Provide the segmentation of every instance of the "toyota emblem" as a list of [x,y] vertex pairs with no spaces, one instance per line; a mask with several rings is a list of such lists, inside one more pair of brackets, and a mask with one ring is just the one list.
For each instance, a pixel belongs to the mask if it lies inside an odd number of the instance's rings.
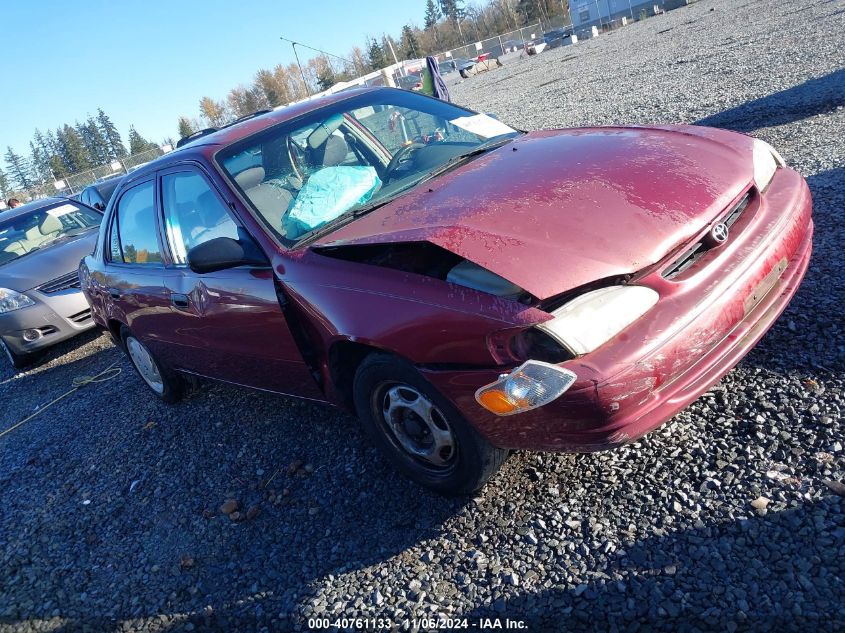
[[712,246],[717,246],[722,244],[727,241],[729,234],[728,226],[724,223],[718,223],[713,226],[710,231],[708,237]]

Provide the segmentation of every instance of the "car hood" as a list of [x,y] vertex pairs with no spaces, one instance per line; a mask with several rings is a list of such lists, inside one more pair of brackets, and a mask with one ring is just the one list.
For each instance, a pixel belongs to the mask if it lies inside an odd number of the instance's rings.
[[0,286],[20,292],[24,292],[53,279],[77,270],[81,259],[93,251],[99,233],[95,228],[86,233],[63,240],[0,266]]
[[531,132],[417,188],[405,195],[322,238],[318,245],[330,245],[425,241],[433,243],[508,279],[541,300],[597,280],[632,273],[659,261],[680,244],[691,239],[743,192],[753,178],[749,138],[704,128],[680,127],[676,128],[598,128]]

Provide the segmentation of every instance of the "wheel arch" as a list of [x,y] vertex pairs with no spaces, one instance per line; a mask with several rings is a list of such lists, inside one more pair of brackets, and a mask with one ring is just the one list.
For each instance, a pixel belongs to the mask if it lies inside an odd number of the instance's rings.
[[353,385],[356,372],[365,359],[372,354],[396,355],[372,345],[344,339],[332,343],[329,348],[327,356],[328,371],[338,403],[350,411],[354,411],[353,392]]
[[109,318],[106,323],[107,329],[111,336],[114,344],[122,348],[124,347],[121,332],[122,328],[126,327],[124,323],[114,318]]

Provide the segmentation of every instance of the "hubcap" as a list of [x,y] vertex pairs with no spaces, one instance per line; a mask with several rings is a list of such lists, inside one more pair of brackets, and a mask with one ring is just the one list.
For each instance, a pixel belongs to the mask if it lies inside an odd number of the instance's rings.
[[130,358],[141,376],[151,389],[161,396],[164,390],[163,381],[157,365],[148,351],[138,340],[130,336],[127,340],[127,347]]
[[416,389],[407,385],[395,385],[384,390],[381,399],[382,415],[387,428],[399,446],[413,457],[438,470],[445,470],[452,466],[456,458],[457,446],[453,432],[445,417],[431,401]]

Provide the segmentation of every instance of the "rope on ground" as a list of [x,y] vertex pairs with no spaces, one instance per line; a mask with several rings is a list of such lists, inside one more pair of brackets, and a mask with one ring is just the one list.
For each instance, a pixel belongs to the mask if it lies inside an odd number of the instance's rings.
[[120,361],[116,361],[99,373],[92,376],[80,376],[73,379],[73,388],[44,405],[27,417],[8,428],[0,432],[0,437],[4,436],[36,417],[47,409],[83,387],[90,384],[106,382],[116,377],[121,373],[122,369],[114,366]]

